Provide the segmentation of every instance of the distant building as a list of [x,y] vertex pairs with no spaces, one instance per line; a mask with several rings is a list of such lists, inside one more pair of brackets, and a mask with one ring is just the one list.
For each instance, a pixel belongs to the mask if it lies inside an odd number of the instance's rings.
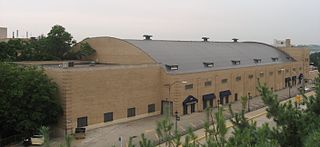
[[7,37],[7,28],[3,27],[0,27],[0,39],[6,39]]
[[236,39],[229,42],[222,42],[208,41],[207,37],[200,41],[182,41],[152,40],[150,35],[145,35],[145,39],[141,40],[121,39],[110,37],[100,37],[88,38],[81,42],[87,42],[96,50],[96,54],[86,59],[88,61],[58,62],[44,62],[40,63],[30,62],[28,64],[42,64],[47,74],[58,84],[61,103],[65,112],[59,125],[59,129],[69,133],[74,132],[76,127],[85,127],[89,129],[117,123],[129,121],[163,113],[165,104],[169,105],[170,112],[176,112],[180,115],[190,114],[202,111],[208,107],[215,107],[228,104],[240,100],[242,96],[255,96],[259,95],[256,88],[258,80],[275,91],[282,89],[289,86],[298,87],[302,79],[308,75],[309,55],[307,49],[297,49],[288,44],[280,48],[258,42],[241,42]]

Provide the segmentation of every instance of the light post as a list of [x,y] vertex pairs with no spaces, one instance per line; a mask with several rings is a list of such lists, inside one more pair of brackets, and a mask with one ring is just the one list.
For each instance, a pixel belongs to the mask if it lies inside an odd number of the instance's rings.
[[175,115],[175,130],[176,134],[178,130],[177,128],[178,124],[178,121],[180,121],[180,117],[178,116],[178,112],[176,110]]
[[[285,69],[283,68],[279,70],[281,70],[282,71],[283,75],[283,80],[285,80],[285,71],[284,73]],[[284,85],[286,84],[283,84],[283,89],[285,86]]]
[[[168,91],[169,97],[168,95],[170,101],[171,97],[171,87],[175,84],[181,82],[179,83],[185,84],[188,82],[186,81],[174,81],[173,83],[169,84],[164,84],[164,86],[168,86]],[[167,98],[166,97],[166,101],[169,102]],[[172,113],[171,112],[171,114],[172,114]]]
[[248,112],[250,112],[250,99],[252,98],[250,94],[250,92],[248,92]]

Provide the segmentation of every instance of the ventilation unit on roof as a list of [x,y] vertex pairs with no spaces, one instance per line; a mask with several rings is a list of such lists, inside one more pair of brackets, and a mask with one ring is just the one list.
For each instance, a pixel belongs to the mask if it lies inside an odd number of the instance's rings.
[[231,39],[234,41],[232,42],[238,42],[239,39],[235,38]]
[[277,62],[279,58],[277,57],[273,57],[271,58],[273,62]]
[[254,60],[254,63],[261,63],[262,59],[256,59],[258,58],[252,60]]
[[239,65],[240,64],[240,60],[231,60],[232,64],[235,65]]
[[170,65],[166,64],[167,69],[170,70],[178,70],[178,65],[176,64]]
[[214,63],[212,62],[203,62],[204,66],[210,68],[214,67]]
[[146,40],[153,40],[151,39],[152,35],[143,35],[145,41]]
[[208,39],[210,38],[206,37],[202,37],[203,41],[204,42],[208,42]]

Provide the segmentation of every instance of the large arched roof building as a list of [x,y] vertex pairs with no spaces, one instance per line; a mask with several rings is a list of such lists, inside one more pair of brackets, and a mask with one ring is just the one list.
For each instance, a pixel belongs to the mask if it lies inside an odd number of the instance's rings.
[[96,54],[83,60],[96,61],[96,66],[86,65],[81,62],[76,63],[74,67],[59,68],[58,66],[50,65],[45,66],[46,72],[58,83],[62,100],[64,104],[65,115],[62,125],[65,130],[72,131],[76,127],[84,127],[91,128],[126,121],[137,119],[162,113],[164,104],[169,104],[172,111],[181,114],[187,114],[199,112],[210,106],[215,107],[220,103],[222,105],[239,100],[241,96],[255,96],[259,94],[256,90],[257,81],[264,83],[273,90],[280,90],[290,85],[297,86],[301,80],[301,75],[307,75],[308,57],[308,50],[294,48],[289,45],[281,49],[267,44],[256,42],[240,42],[236,39],[229,42],[218,42],[205,40],[197,41],[182,41],[152,40],[148,37],[142,40],[122,39],[111,37],[98,37],[88,38],[82,41],[88,43],[96,50]]

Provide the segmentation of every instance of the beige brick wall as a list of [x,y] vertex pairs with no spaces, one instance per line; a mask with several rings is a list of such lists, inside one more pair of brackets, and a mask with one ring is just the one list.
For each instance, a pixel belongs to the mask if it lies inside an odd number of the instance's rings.
[[118,39],[110,37],[95,37],[93,38],[89,38],[84,40],[84,41],[89,43],[93,49],[94,48],[96,50],[96,54],[86,59],[88,59],[93,60],[102,63],[126,64],[138,64],[155,63],[155,61],[146,54],[144,52],[133,45],[123,40]]
[[[55,68],[46,68],[47,74],[54,79],[59,86],[62,103],[65,110],[63,120],[61,120],[61,126],[63,129],[66,124],[69,131],[73,129],[77,126],[77,118],[87,116],[89,128],[95,125],[101,126],[104,125],[104,113],[107,112],[113,112],[113,119],[119,122],[119,120],[128,121],[127,116],[127,108],[136,107],[136,117],[130,117],[131,120],[140,117],[140,115],[146,116],[159,114],[160,104],[160,93],[159,89],[160,83],[160,66],[155,64],[152,65],[123,65],[107,67],[67,68],[69,69]],[[155,104],[156,108],[156,112],[148,115],[148,104]],[[105,125],[114,123],[110,122]]]

